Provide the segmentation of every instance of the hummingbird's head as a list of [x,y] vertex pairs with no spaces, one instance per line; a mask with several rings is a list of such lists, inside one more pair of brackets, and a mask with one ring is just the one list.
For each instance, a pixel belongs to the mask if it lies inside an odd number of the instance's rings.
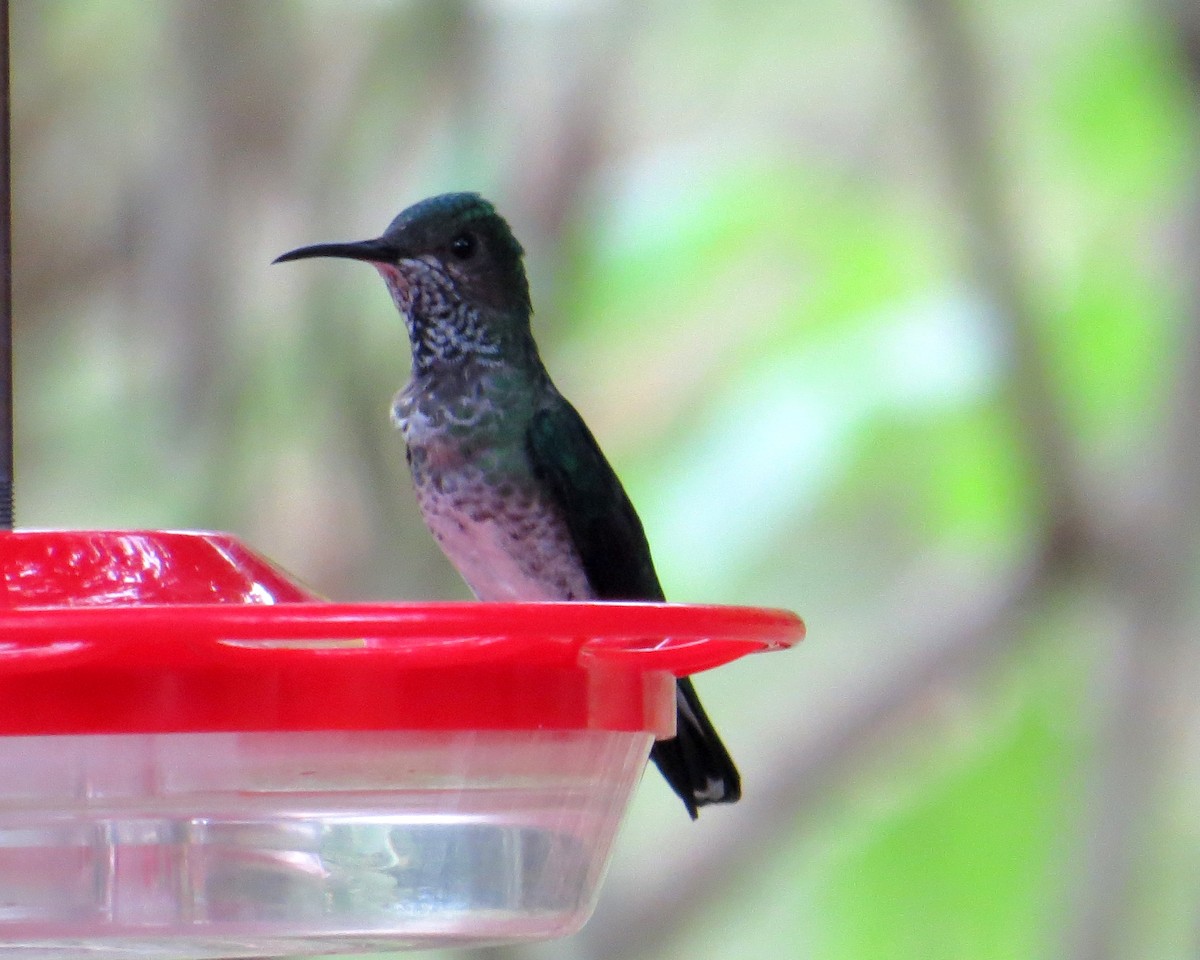
[[489,202],[475,193],[450,193],[423,200],[400,213],[379,238],[358,242],[322,244],[300,248],[279,256],[274,263],[316,257],[334,257],[361,260],[373,264],[384,279],[407,325],[416,366],[437,362],[450,362],[465,357],[496,357],[530,341],[529,326],[531,307],[528,284],[522,261],[523,251],[508,225]]

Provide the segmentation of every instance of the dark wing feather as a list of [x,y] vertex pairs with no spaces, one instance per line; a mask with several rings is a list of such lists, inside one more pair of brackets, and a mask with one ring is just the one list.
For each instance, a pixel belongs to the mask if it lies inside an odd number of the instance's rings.
[[614,472],[582,418],[567,401],[557,396],[554,403],[536,412],[527,432],[527,451],[534,474],[561,509],[571,537],[580,556],[588,580],[598,600],[664,600],[641,521]]
[[[664,601],[641,522],[619,481],[582,418],[567,401],[557,396],[534,416],[527,433],[527,451],[533,471],[549,495],[559,505],[590,584],[598,599]],[[654,744],[651,757],[694,820],[698,807],[710,803],[736,802],[741,793],[739,774],[701,705],[689,678],[677,681],[677,736]]]

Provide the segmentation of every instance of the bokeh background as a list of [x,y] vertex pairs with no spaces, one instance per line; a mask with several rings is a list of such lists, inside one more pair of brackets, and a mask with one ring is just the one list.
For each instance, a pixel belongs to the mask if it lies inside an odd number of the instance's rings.
[[193,2],[22,0],[12,9],[18,517],[23,526],[203,527],[233,530],[326,594],[340,598],[466,598],[467,592],[422,529],[386,410],[409,365],[402,327],[372,270],[344,262],[268,265],[277,253],[308,242],[376,236],[399,209],[430,193],[475,188],[496,201],[528,249],[540,344],[559,385],[588,418],[642,513],[668,595],[678,600],[787,606],[807,617],[811,637],[800,650],[742,662],[699,679],[701,691],[744,770],[746,801],[689,821],[657,776],[642,783],[593,921],[565,943],[482,952],[506,960],[684,958],[1170,958],[1200,955],[1200,667],[1197,656],[1200,490],[1200,194],[1197,177],[1200,15],[1194,2],[884,0],[650,3],[592,0]]

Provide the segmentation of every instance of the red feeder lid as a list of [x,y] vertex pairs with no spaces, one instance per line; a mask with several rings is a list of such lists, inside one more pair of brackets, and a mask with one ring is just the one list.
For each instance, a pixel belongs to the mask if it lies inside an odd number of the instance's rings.
[[180,732],[418,729],[576,729],[643,730],[670,736],[674,721],[673,677],[709,669],[749,653],[788,647],[803,638],[804,624],[791,612],[750,608],[638,603],[332,603],[322,601],[227,534],[159,531],[23,531],[0,533],[5,592],[0,605],[0,735]]

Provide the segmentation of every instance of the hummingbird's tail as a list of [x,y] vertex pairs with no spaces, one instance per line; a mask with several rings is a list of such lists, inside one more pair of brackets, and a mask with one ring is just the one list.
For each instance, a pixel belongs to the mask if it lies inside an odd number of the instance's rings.
[[650,756],[675,793],[682,799],[692,819],[696,819],[699,807],[709,804],[737,802],[741,795],[740,777],[726,749],[705,712],[689,678],[680,678],[676,685],[677,730],[675,738],[654,743]]

